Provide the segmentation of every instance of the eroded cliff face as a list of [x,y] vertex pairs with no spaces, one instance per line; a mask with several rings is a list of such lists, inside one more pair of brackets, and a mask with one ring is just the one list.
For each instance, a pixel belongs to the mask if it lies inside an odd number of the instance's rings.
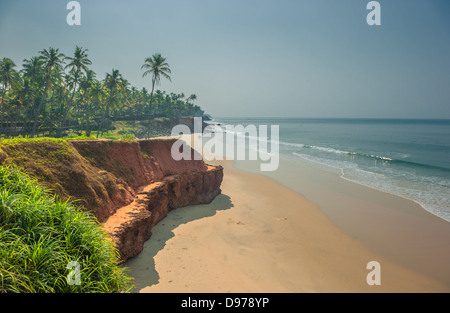
[[[151,140],[129,142],[93,141],[75,141],[71,143],[79,153],[97,167],[101,168],[124,180],[124,187],[111,194],[110,199],[114,206],[97,210],[97,216],[101,217],[102,224],[115,242],[119,250],[122,259],[125,260],[138,254],[143,248],[143,244],[151,235],[151,228],[158,222],[167,215],[170,210],[193,204],[209,203],[219,194],[223,175],[222,167],[209,166],[201,160],[183,160],[177,161],[172,158],[171,151],[175,139],[157,139]],[[123,198],[129,199],[129,203],[123,205]],[[128,190],[129,194],[125,194],[124,190]]]
[[223,176],[223,167],[209,166],[201,160],[185,160],[175,161],[171,156],[171,148],[176,139],[155,139],[142,141],[95,141],[45,142],[25,142],[8,146],[3,144],[0,154],[0,164],[12,163],[20,167],[56,192],[61,198],[73,200],[94,214],[117,245],[122,259],[125,260],[136,255],[142,250],[144,242],[151,236],[151,228],[168,214],[170,210],[193,204],[209,203],[221,192],[220,187]]

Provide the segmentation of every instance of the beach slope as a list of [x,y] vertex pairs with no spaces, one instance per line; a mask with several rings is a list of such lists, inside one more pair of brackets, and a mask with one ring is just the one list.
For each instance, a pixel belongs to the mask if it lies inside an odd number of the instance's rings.
[[[316,205],[297,193],[266,177],[237,170],[231,161],[214,161],[224,167],[224,179],[222,185],[222,193],[210,204],[182,208],[170,213],[162,222],[155,226],[152,238],[146,242],[141,254],[127,262],[139,292],[449,292],[449,286],[438,280],[405,267],[369,250],[363,243],[336,226]],[[381,266],[381,286],[368,286],[366,279],[370,271],[365,268],[370,261],[378,261]]]

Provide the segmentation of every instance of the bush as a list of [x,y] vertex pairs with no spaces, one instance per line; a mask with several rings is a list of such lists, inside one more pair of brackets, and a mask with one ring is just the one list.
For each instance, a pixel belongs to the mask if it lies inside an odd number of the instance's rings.
[[89,136],[83,135],[81,136],[77,136],[69,138],[66,139],[69,140],[97,140],[96,137],[92,136],[93,135]]
[[[62,201],[37,184],[37,182],[16,169],[2,166],[0,170],[0,293],[8,292],[128,292],[132,287],[131,279],[126,275],[125,270],[118,265],[119,255],[111,240],[93,216],[80,210],[69,202]],[[80,266],[80,284],[68,284],[67,278],[74,268],[67,268],[70,262],[77,262]]]
[[122,135],[120,140],[136,140],[136,138],[134,134],[130,133],[126,134],[124,134]]

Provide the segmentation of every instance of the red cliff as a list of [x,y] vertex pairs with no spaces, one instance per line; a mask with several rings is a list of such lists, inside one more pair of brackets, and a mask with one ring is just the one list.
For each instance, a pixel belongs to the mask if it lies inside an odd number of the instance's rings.
[[95,215],[116,244],[122,259],[125,260],[138,254],[143,249],[143,244],[151,235],[151,228],[173,209],[193,204],[209,203],[221,192],[220,187],[223,176],[223,168],[206,165],[203,160],[185,160],[175,161],[171,155],[171,148],[176,139],[155,139],[142,141],[93,141],[89,140],[64,142],[52,140],[26,141],[9,145],[2,145],[0,153],[0,164],[13,163],[52,189],[60,198],[73,200]]
[[[111,236],[116,243],[123,261],[136,255],[142,250],[143,244],[151,235],[151,228],[158,222],[167,215],[170,210],[193,204],[210,203],[220,192],[220,187],[223,176],[223,168],[206,165],[203,160],[185,160],[175,161],[171,155],[171,149],[174,139],[156,139],[150,140],[133,142],[103,141],[75,141],[71,143],[82,156],[90,157],[93,164],[110,172],[124,181],[125,189],[130,191],[131,198],[120,192],[111,195],[112,209],[99,211],[104,228]],[[123,198],[130,199],[127,204],[123,205]]]

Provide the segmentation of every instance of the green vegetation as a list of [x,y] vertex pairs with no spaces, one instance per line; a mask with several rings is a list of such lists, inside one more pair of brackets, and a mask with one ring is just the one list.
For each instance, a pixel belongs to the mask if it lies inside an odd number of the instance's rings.
[[[133,169],[116,162],[105,161],[104,141],[83,150],[84,142],[76,142],[80,147],[80,152],[67,140],[94,140],[100,138],[126,141],[131,146],[136,138],[169,135],[172,123],[179,117],[203,116],[204,111],[194,103],[197,95],[169,94],[154,88],[160,83],[161,77],[171,80],[171,70],[165,58],[158,54],[145,59],[143,77],[148,75],[152,77],[151,92],[144,88],[139,90],[131,85],[116,68],[99,80],[89,66],[93,65],[88,56],[88,50],[77,46],[73,55],[68,57],[55,48],[43,49],[38,55],[24,60],[20,72],[13,60],[5,57],[0,61],[0,292],[128,292],[132,287],[130,279],[118,265],[119,255],[111,240],[97,221],[94,214],[103,214],[102,205],[121,188],[123,180],[132,180],[135,175]],[[81,270],[81,284],[70,285],[66,279],[72,270],[67,268],[70,262],[78,262]],[[108,172],[99,170],[95,165],[100,162]]]
[[[171,71],[169,66],[166,62],[166,59],[159,54],[154,54],[153,56],[145,59],[145,63],[142,65],[141,69],[147,69],[143,74],[143,78],[147,75],[152,75],[152,89],[150,95],[149,105],[151,108],[153,96],[155,84],[159,86],[161,75],[170,81],[171,81],[170,75]],[[149,119],[150,121],[151,117],[150,115]]]
[[[98,168],[93,167],[66,139],[52,138],[15,138],[0,140],[0,163],[4,165],[13,165],[35,178],[44,186],[50,189],[62,199],[66,200],[70,199],[76,202],[76,204],[94,212],[105,201],[108,196],[108,191],[107,186],[118,185],[117,178],[109,174],[103,175],[101,181],[97,180],[98,172]],[[93,139],[90,137],[80,137],[80,139]]]
[[24,60],[20,72],[13,60],[5,57],[0,60],[0,137],[30,137],[43,136],[60,138],[72,134],[91,136],[102,137],[103,133],[114,129],[114,123],[118,121],[126,121],[130,122],[145,121],[135,125],[140,130],[135,135],[146,137],[154,132],[141,129],[150,127],[153,118],[190,116],[202,116],[204,111],[193,102],[198,98],[194,93],[187,97],[182,93],[178,94],[155,90],[155,86],[159,84],[161,76],[170,80],[170,68],[165,58],[158,54],[145,59],[143,76],[151,75],[152,79],[151,92],[144,88],[139,90],[128,82],[116,68],[101,79],[97,79],[96,74],[89,67],[92,63],[88,57],[88,50],[77,46],[73,55],[69,57],[54,48],[44,49],[36,56]]
[[[130,279],[118,264],[118,253],[109,237],[91,214],[81,211],[70,203],[62,201],[38,185],[35,181],[16,169],[0,167],[0,293],[5,292],[128,292],[132,287]],[[74,269],[68,266],[69,262],[78,262],[80,266],[80,284],[68,284],[67,277],[71,278],[70,273]]]

